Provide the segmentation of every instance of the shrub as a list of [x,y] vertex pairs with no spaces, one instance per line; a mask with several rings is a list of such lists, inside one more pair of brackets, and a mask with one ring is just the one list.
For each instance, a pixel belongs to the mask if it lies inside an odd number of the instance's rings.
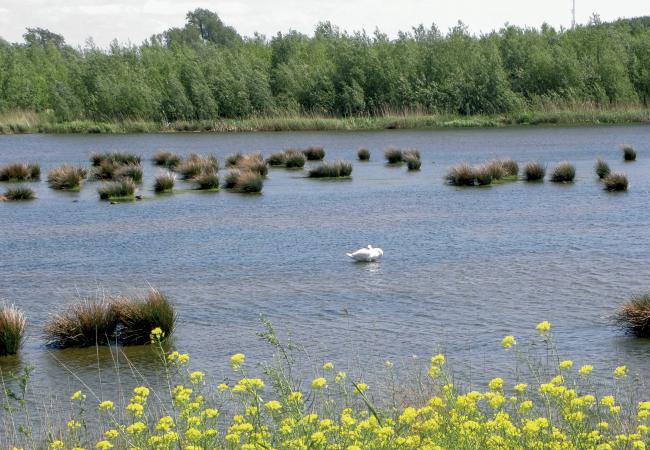
[[181,157],[175,153],[167,151],[158,151],[153,155],[152,160],[155,165],[159,166],[163,166],[169,168],[173,168],[177,166],[181,161]]
[[516,177],[519,173],[519,168],[518,164],[515,160],[511,159],[503,159],[505,160],[500,160],[501,165],[503,169],[505,172],[505,176],[508,177]]
[[324,162],[317,167],[310,169],[309,173],[309,177],[314,178],[323,178],[346,177],[350,176],[352,172],[353,168],[351,163],[347,161],[336,161],[332,163]]
[[599,179],[603,179],[609,175],[611,171],[609,165],[604,160],[599,158],[596,162],[595,167],[595,171]]
[[650,337],[650,294],[638,295],[633,297],[619,308],[614,317],[615,321],[622,327],[637,337]]
[[421,160],[418,158],[411,157],[407,157],[405,158],[407,165],[407,167],[409,171],[419,171],[421,167]]
[[[484,164],[480,166],[473,169],[476,182],[480,186],[486,186],[491,184],[494,179],[493,173],[495,172],[495,168],[493,164]],[[502,167],[499,164],[498,167]]]
[[154,187],[154,191],[157,193],[171,192],[174,186],[176,178],[174,174],[170,173],[166,173],[160,175],[155,178]]
[[474,186],[476,181],[476,176],[475,171],[473,167],[466,163],[462,163],[458,165],[449,169],[445,177],[448,184],[456,186]]
[[117,322],[116,316],[109,302],[103,300],[99,301],[93,301],[86,299],[81,299],[81,301],[71,304],[61,312],[55,314],[48,320],[44,328],[45,337],[49,346],[60,348],[77,347],[85,347],[97,345],[107,345],[113,338]]
[[129,164],[125,165],[122,165],[117,168],[114,174],[114,179],[124,179],[128,178],[132,180],[136,183],[141,183],[143,178],[143,171],[140,165],[133,164]]
[[118,181],[106,183],[98,188],[98,193],[101,200],[129,199],[133,198],[137,188],[135,182],[129,178],[125,178],[125,179]]
[[286,158],[285,157],[285,152],[275,152],[277,153],[273,153],[266,159],[266,163],[271,166],[283,166],[285,163]]
[[527,181],[541,181],[544,179],[546,171],[545,167],[539,162],[528,162],[524,168],[524,176]]
[[561,183],[573,182],[575,178],[575,167],[571,163],[567,161],[563,161],[556,166],[551,175],[551,181],[556,182],[563,182]]
[[38,181],[40,178],[40,167],[38,164],[30,163],[16,163],[0,167],[0,181]]
[[191,180],[197,185],[197,189],[202,190],[211,190],[219,188],[219,179],[217,174],[212,172],[203,172]]
[[70,166],[72,165],[64,165],[60,167],[52,169],[48,172],[48,183],[51,188],[59,190],[73,190],[78,189],[85,178],[87,174],[87,170],[85,168]]
[[9,306],[3,304],[0,308],[0,356],[12,355],[18,353],[23,341],[26,322],[24,313],[13,305]]
[[100,166],[103,162],[108,161],[117,165],[135,164],[138,165],[141,163],[141,156],[134,154],[122,152],[108,152],[103,154],[93,153],[90,157],[90,161],[93,166]]
[[30,188],[26,186],[18,186],[9,188],[5,191],[4,198],[9,201],[19,201],[30,200],[35,199],[35,195],[34,191]]
[[303,168],[306,162],[306,157],[303,153],[296,150],[286,150],[285,153],[285,167],[293,169],[294,168]]
[[318,161],[323,160],[325,156],[325,152],[323,148],[321,147],[315,147],[311,146],[304,150],[302,150],[302,152],[309,161]]
[[626,191],[628,187],[628,181],[626,175],[623,173],[612,173],[603,178],[604,189],[610,191]]
[[360,161],[369,161],[370,159],[370,153],[368,149],[362,148],[358,150],[357,154]]
[[637,156],[636,152],[632,146],[628,145],[623,145],[622,144],[621,149],[623,152],[624,161],[629,161],[627,162],[635,161]]
[[152,288],[144,298],[118,297],[111,299],[110,308],[116,320],[115,340],[123,345],[141,345],[149,343],[151,331],[155,328],[160,328],[164,334],[165,339],[170,337],[174,330],[177,317],[174,309],[167,297],[157,290]]
[[389,165],[390,164],[399,164],[403,162],[403,154],[401,150],[396,148],[389,148],[385,150],[384,155]]

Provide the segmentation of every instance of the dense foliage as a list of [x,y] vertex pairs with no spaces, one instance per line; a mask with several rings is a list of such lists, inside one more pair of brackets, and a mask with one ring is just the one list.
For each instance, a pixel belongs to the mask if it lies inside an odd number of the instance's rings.
[[160,121],[194,120],[296,114],[346,115],[380,114],[392,111],[442,112],[463,114],[498,113],[548,106],[572,107],[577,105],[616,106],[647,104],[650,97],[650,17],[602,23],[595,16],[588,25],[571,30],[558,30],[546,25],[534,30],[509,26],[486,35],[472,36],[461,23],[445,35],[435,27],[420,26],[393,39],[378,31],[371,35],[361,32],[349,34],[328,23],[320,23],[311,37],[297,32],[279,33],[270,39],[260,35],[244,38],[210,11],[199,9],[187,14],[187,25],[155,35],[139,46],[112,44],[109,49],[99,49],[91,41],[83,48],[72,48],[61,35],[42,29],[26,29],[25,42],[12,44],[0,39],[0,111],[31,110],[50,113],[57,121],[81,119],[102,120],[138,119]]

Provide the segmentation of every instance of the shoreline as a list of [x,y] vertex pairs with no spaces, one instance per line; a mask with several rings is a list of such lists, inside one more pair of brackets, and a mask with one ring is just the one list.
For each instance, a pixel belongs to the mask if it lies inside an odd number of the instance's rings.
[[588,109],[584,110],[528,111],[497,115],[462,116],[445,114],[430,115],[414,114],[407,114],[365,117],[308,117],[304,116],[252,118],[166,123],[133,120],[125,121],[101,122],[86,120],[53,123],[49,121],[41,120],[35,113],[20,113],[8,119],[0,116],[0,135],[27,134],[41,133],[46,134],[106,134],[194,132],[217,133],[309,131],[371,131],[397,129],[448,129],[471,128],[500,128],[509,127],[561,125],[565,126],[598,125],[650,124],[650,108],[634,108],[632,109],[602,110]]

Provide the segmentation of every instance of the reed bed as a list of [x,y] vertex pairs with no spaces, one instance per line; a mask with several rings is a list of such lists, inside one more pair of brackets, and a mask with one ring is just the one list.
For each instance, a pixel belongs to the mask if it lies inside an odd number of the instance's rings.
[[0,356],[14,355],[18,352],[23,343],[26,324],[25,314],[13,305],[6,305],[0,305]]
[[543,181],[546,174],[546,170],[545,166],[538,162],[534,161],[526,163],[524,167],[524,180],[531,182]]
[[596,161],[594,170],[599,179],[603,179],[607,177],[611,172],[610,168],[607,162],[600,158]]
[[100,200],[133,200],[137,187],[135,182],[129,178],[126,178],[121,180],[105,183],[98,188],[98,192]]
[[650,338],[650,293],[645,294],[633,296],[629,301],[620,306],[614,316],[615,322],[621,327],[637,337]]
[[309,161],[322,161],[325,156],[325,150],[321,147],[311,146],[301,151]]
[[558,164],[554,169],[551,175],[550,181],[557,183],[570,183],[574,181],[576,173],[575,167],[571,163],[567,161],[563,161]]
[[23,201],[32,200],[36,198],[34,191],[30,188],[26,186],[15,186],[13,187],[7,188],[2,198],[3,200],[10,201]]
[[369,161],[370,159],[370,152],[369,150],[365,148],[362,148],[357,151],[357,156],[360,162],[361,161]]
[[623,173],[615,172],[608,175],[602,180],[603,182],[604,189],[608,191],[626,191],[628,188],[628,181],[627,176]]
[[0,166],[0,181],[7,182],[26,182],[39,181],[41,171],[39,165],[34,163],[12,163],[4,166]]
[[181,158],[178,154],[168,151],[162,150],[155,153],[152,158],[153,163],[157,166],[162,166],[171,169],[175,168],[181,162]]
[[155,178],[154,185],[154,191],[157,193],[167,193],[172,192],[175,184],[176,178],[175,174],[171,173],[164,173],[159,175]]
[[353,169],[352,163],[348,161],[336,161],[331,163],[325,162],[322,163],[317,167],[310,169],[308,176],[311,178],[333,178],[350,177]]
[[621,148],[623,155],[624,161],[628,162],[632,162],[636,160],[637,156],[637,154],[635,150],[632,146],[628,145],[622,145]]
[[70,165],[64,165],[59,167],[51,169],[48,173],[47,181],[50,188],[58,190],[66,190],[71,191],[79,189],[88,172],[84,167],[77,167]]

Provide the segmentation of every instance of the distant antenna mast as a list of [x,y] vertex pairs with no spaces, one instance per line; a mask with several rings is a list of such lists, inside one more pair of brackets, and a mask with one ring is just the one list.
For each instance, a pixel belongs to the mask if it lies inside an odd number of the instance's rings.
[[571,28],[574,29],[576,24],[576,13],[575,0],[573,0],[572,5],[572,23]]

